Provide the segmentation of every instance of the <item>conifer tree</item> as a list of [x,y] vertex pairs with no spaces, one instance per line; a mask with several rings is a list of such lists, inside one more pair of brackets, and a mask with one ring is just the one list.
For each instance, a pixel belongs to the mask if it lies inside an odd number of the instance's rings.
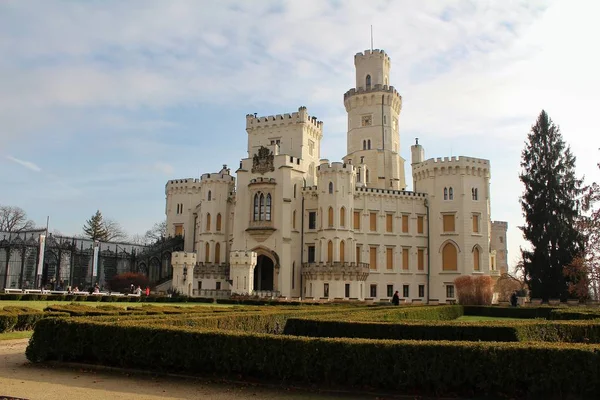
[[568,295],[569,279],[563,272],[564,267],[570,265],[574,259],[582,253],[583,247],[582,237],[576,226],[579,215],[578,200],[581,194],[581,180],[575,177],[575,158],[564,141],[558,127],[554,124],[545,111],[542,111],[528,136],[528,140],[522,154],[520,181],[526,186],[521,200],[521,204],[526,222],[522,229],[525,239],[530,242],[532,250],[522,250],[525,280],[531,291],[531,297],[544,299],[555,298],[565,299]]
[[107,241],[109,237],[109,233],[104,222],[103,217],[99,209],[86,223],[83,228],[84,234],[89,238],[95,241]]

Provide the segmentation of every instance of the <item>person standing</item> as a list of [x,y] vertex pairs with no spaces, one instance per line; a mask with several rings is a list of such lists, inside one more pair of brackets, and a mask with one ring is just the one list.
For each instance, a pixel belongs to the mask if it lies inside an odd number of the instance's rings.
[[399,300],[400,300],[399,296],[399,292],[397,291],[396,291],[393,296],[392,300],[392,304],[397,306],[398,304],[399,306]]

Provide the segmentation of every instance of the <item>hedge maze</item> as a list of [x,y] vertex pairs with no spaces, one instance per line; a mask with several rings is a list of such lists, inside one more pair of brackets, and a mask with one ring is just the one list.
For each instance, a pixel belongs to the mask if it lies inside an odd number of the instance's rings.
[[[600,311],[596,309],[515,308],[454,306],[409,306],[405,307],[332,305],[201,307],[162,307],[158,305],[125,308],[107,305],[96,308],[74,303],[49,307],[52,318],[38,318],[26,354],[31,362],[54,360],[187,374],[238,376],[290,383],[311,383],[324,387],[393,392],[397,394],[476,395],[547,398],[600,398]],[[519,318],[519,320],[455,321],[461,315],[474,315]]]

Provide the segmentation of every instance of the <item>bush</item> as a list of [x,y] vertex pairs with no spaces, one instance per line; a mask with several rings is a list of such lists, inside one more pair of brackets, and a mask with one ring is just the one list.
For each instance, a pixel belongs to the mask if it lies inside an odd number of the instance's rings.
[[0,300],[21,300],[23,295],[24,294],[18,293],[1,293],[0,296]]
[[493,279],[489,276],[478,276],[474,277],[468,276],[462,276],[455,279],[454,282],[459,303],[462,305],[491,305],[493,294]]
[[391,322],[409,320],[453,320],[463,315],[463,307],[459,305],[452,305],[450,306],[418,306],[390,307],[386,306],[382,307],[366,309],[363,307],[346,309],[343,317],[337,314],[331,314],[331,318],[356,321]]
[[533,319],[537,318],[548,319],[551,313],[555,309],[552,307],[501,307],[493,306],[495,307],[487,306],[463,306],[464,315],[471,316],[484,316],[498,318],[514,318]]
[[587,320],[600,319],[600,309],[596,308],[581,308],[579,309],[553,309],[550,313],[547,319],[554,320]]
[[[43,320],[38,323],[26,351],[27,358],[33,362],[53,360],[90,363],[129,368],[141,368],[189,374],[201,373],[253,377],[279,381],[298,382],[410,393],[445,395],[501,395],[515,397],[526,395],[538,398],[550,396],[598,398],[600,394],[600,353],[597,346],[567,344],[412,341],[313,338],[205,330],[171,326],[142,326],[140,320],[104,322],[56,318]],[[148,343],[161,343],[155,347]]]

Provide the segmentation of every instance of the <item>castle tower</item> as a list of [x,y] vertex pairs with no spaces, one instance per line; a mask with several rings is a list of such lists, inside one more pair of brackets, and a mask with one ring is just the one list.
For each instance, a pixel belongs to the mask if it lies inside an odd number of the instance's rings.
[[491,250],[496,250],[496,269],[502,273],[508,273],[507,249],[507,245],[506,241],[508,224],[504,221],[491,221],[491,229],[490,244]]
[[173,252],[171,258],[171,262],[173,270],[172,288],[178,291],[178,292],[187,296],[192,296],[194,287],[193,280],[194,282],[194,270],[197,259],[195,253],[187,252]]
[[365,164],[362,168],[366,168],[365,174],[366,182],[361,182],[364,186],[377,188],[401,190],[405,189],[404,160],[400,155],[399,116],[403,100],[393,86],[389,86],[389,74],[391,63],[389,56],[382,50],[368,50],[363,53],[355,54],[356,80],[356,87],[345,93],[344,102],[348,117],[347,154],[343,161],[352,160],[353,165]]

